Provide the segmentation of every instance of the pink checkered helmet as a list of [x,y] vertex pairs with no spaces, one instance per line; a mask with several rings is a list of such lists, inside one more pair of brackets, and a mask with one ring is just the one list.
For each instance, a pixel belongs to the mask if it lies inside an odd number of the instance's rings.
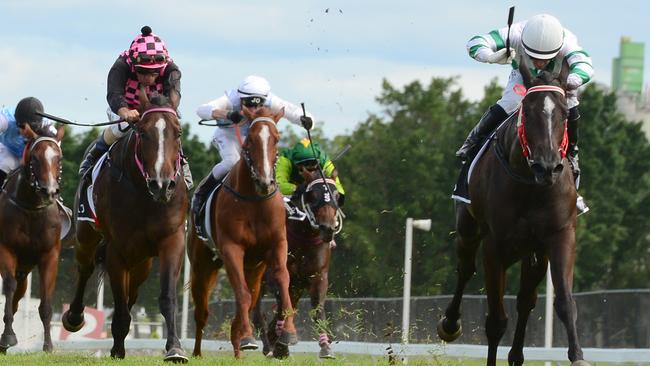
[[127,62],[131,67],[134,72],[136,68],[145,70],[142,71],[152,70],[160,70],[160,74],[162,75],[167,64],[170,60],[168,51],[163,40],[156,35],[152,33],[152,29],[148,26],[143,26],[140,34],[134,38],[128,50],[123,53],[126,57]]

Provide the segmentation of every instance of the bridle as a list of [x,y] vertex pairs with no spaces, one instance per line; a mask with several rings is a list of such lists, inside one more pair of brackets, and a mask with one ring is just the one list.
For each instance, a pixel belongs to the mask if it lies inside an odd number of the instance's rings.
[[[60,156],[62,152],[59,141],[51,137],[41,136],[26,145],[23,155],[23,165],[27,171],[27,179],[30,186],[36,192],[41,191],[43,188],[37,178],[34,170],[34,166],[30,158],[35,147],[42,142],[51,142],[56,146]],[[34,207],[30,208],[32,210],[39,210],[51,205],[54,201],[50,199],[44,199],[42,202]],[[57,183],[60,184],[62,176],[62,164],[59,168],[59,173],[57,177]],[[25,204],[20,204],[17,199],[10,198],[11,201],[19,207],[24,208]]]
[[[531,158],[531,153],[526,134],[523,103],[525,99],[525,97],[524,98],[519,108],[517,123],[516,123],[518,139],[522,150],[522,154],[526,159],[529,166],[531,166],[534,162]],[[533,86],[527,90],[525,96],[533,93],[538,92],[555,92],[560,93],[564,98],[565,94],[564,89],[560,87],[551,85],[541,85],[539,86]],[[564,121],[564,131],[562,140],[559,147],[559,151],[563,159],[566,156],[568,145],[568,131],[567,118]]]
[[[332,206],[336,211],[336,225],[334,229],[334,234],[338,234],[342,230],[344,215],[338,205],[335,201],[335,197],[332,197],[330,192],[336,192],[336,182],[331,179],[319,178],[309,183],[303,192],[300,197],[300,201],[310,225],[313,229],[318,230],[319,226],[314,211],[317,211],[321,207],[325,205]],[[312,204],[305,202],[305,196],[317,186],[322,186],[324,192],[322,197],[316,203]]]
[[[146,183],[148,193],[152,196],[155,194],[149,189],[152,179],[145,169],[141,157],[140,159],[141,151],[141,133],[134,127],[135,140],[134,155],[135,162],[138,169]],[[173,114],[176,118],[178,117],[177,113],[173,108],[163,107],[156,108],[152,108],[147,110],[141,115],[140,120],[142,120],[147,114],[156,112]],[[180,175],[181,169],[181,161],[182,159],[180,149],[176,158],[175,171],[171,179],[171,183],[176,183],[176,178]]]

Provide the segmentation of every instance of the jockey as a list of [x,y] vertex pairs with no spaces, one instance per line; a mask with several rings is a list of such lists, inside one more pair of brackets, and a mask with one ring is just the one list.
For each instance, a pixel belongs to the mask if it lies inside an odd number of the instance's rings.
[[304,180],[301,173],[304,170],[314,171],[319,163],[322,168],[325,177],[334,179],[336,183],[336,188],[340,195],[338,205],[343,207],[345,192],[338,175],[338,172],[333,163],[321,149],[318,143],[313,144],[313,151],[309,139],[303,139],[292,147],[281,152],[276,165],[276,178],[281,193],[286,196],[292,196],[296,191],[298,185],[302,184]]
[[534,77],[542,71],[559,73],[565,60],[569,63],[570,72],[567,80],[568,128],[569,143],[567,156],[572,166],[575,182],[578,189],[580,170],[578,164],[578,122],[580,115],[578,108],[577,89],[591,80],[594,72],[591,57],[578,43],[577,37],[567,29],[563,27],[555,17],[547,14],[539,14],[526,21],[514,23],[510,30],[510,54],[508,58],[505,43],[509,29],[505,27],[486,34],[473,37],[467,42],[467,49],[471,57],[480,62],[495,64],[511,65],[513,69],[510,74],[508,83],[500,100],[489,108],[477,124],[471,131],[463,145],[455,154],[464,161],[471,161],[477,152],[481,141],[486,137],[509,115],[516,111],[523,97],[515,92],[515,85],[524,83],[518,68],[521,63],[529,67]]
[[251,74],[245,78],[237,88],[226,91],[224,95],[198,107],[197,114],[201,119],[208,120],[214,119],[219,121],[219,127],[215,130],[212,142],[217,148],[222,160],[214,166],[210,174],[200,183],[195,192],[192,203],[192,210],[195,215],[199,213],[209,194],[221,181],[240,158],[241,144],[247,135],[250,122],[242,115],[241,108],[242,104],[251,109],[266,107],[276,112],[284,108],[284,117],[294,124],[301,125],[308,130],[312,130],[314,123],[314,117],[309,113],[304,116],[301,108],[282,99],[271,92],[270,84],[265,78]]
[[29,124],[32,130],[39,135],[52,136],[56,136],[56,130],[51,121],[35,113],[45,111],[40,100],[34,97],[26,97],[19,101],[14,110],[6,107],[0,108],[0,186],[3,184],[9,172],[17,168],[20,164],[27,140],[25,134],[25,125]]
[[[170,57],[164,41],[155,34],[148,25],[141,28],[141,34],[137,35],[127,50],[120,54],[109,71],[107,83],[107,99],[109,106],[107,112],[109,120],[114,121],[122,120],[125,121],[105,128],[93,145],[80,166],[79,173],[82,177],[108,149],[113,143],[126,134],[130,122],[136,122],[140,119],[139,104],[139,95],[141,86],[144,86],[146,91],[149,96],[156,93],[169,97],[171,93],[176,93],[180,100],[180,85],[181,73],[178,67]],[[183,170],[187,183],[192,182],[187,163],[183,157]]]

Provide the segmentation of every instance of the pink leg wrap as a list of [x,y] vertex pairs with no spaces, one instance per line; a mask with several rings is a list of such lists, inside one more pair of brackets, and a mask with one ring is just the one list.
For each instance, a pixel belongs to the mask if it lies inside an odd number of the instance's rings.
[[319,337],[319,345],[328,344],[329,342],[329,338],[327,334],[328,333],[321,333]]
[[280,336],[283,330],[284,326],[284,320],[279,320],[275,322],[277,323],[276,324],[275,329],[276,335]]

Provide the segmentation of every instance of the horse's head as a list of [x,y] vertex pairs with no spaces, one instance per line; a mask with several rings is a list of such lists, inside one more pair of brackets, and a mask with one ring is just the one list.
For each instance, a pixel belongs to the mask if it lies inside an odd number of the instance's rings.
[[181,169],[181,141],[182,129],[176,111],[179,101],[178,95],[172,92],[169,98],[157,95],[149,99],[145,92],[141,89],[140,98],[140,103],[142,110],[141,119],[134,125],[135,135],[135,160],[139,170],[145,180],[148,191],[155,201],[166,202],[171,200],[174,194],[177,182]]
[[59,128],[55,136],[40,136],[32,130],[29,124],[25,124],[24,133],[29,140],[24,152],[23,159],[27,178],[30,184],[43,201],[52,202],[59,197],[62,165],[62,151],[60,145],[62,139],[65,131],[63,127]]
[[311,171],[305,170],[301,173],[305,179],[305,188],[300,197],[301,204],[313,229],[319,231],[321,240],[328,242],[332,240],[335,234],[341,230],[342,226],[343,218],[338,205],[340,195],[336,187],[336,182],[331,179],[323,179],[318,171]]
[[276,126],[277,122],[284,116],[284,108],[275,114],[267,108],[250,109],[242,105],[242,112],[247,119],[251,121],[247,137],[242,147],[242,156],[249,169],[257,194],[262,195],[268,195],[276,189],[275,174],[275,165],[277,158],[277,145],[279,138],[279,133]]
[[522,103],[517,124],[519,141],[522,148],[522,152],[533,174],[537,184],[549,185],[555,183],[562,173],[568,144],[567,125],[568,108],[565,95],[567,75],[569,70],[568,65],[565,61],[559,75],[543,72],[534,79],[531,75],[530,70],[522,63],[520,69],[527,91]]

